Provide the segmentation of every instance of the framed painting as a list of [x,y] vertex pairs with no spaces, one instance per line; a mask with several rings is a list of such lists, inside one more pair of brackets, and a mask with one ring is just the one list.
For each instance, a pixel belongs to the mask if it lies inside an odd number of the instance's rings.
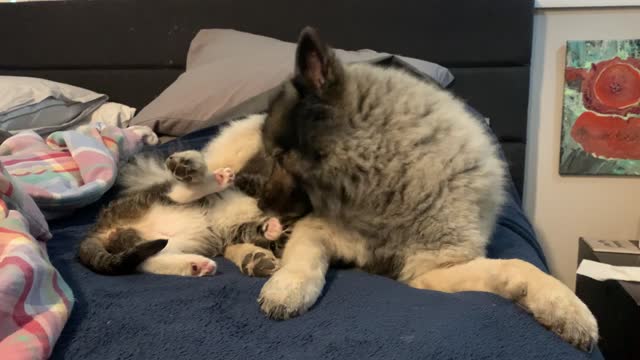
[[592,41],[568,41],[567,43],[560,159],[560,175],[579,175],[640,176],[640,40],[594,40]]

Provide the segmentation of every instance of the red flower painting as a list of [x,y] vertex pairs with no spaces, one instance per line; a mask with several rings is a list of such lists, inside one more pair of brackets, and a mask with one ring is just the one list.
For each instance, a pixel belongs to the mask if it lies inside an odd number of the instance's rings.
[[[560,169],[562,174],[588,175],[640,175],[640,60],[637,56],[640,51],[640,41],[636,40],[616,41],[569,42],[567,46],[567,67],[565,73],[565,99],[563,119],[563,137]],[[623,52],[626,56],[614,56],[607,59],[597,59],[610,54]]]

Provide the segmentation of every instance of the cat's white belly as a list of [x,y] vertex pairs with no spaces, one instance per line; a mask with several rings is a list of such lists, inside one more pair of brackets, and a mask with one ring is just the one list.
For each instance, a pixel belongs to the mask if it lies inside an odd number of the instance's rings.
[[207,237],[208,227],[207,219],[204,210],[198,207],[184,207],[168,206],[160,204],[156,204],[151,207],[146,215],[131,225],[146,240],[165,239],[170,240],[167,246],[162,252],[188,252],[200,249],[203,247]]
[[229,189],[219,194],[220,196],[208,212],[208,221],[213,227],[218,229],[227,228],[241,223],[254,221],[261,217],[262,213],[257,206],[257,200],[235,189]]

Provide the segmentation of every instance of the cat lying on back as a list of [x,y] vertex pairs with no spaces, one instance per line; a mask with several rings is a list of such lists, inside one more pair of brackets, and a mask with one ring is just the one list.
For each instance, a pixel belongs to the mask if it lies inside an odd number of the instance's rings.
[[[258,115],[231,124],[206,146],[203,152],[187,151],[174,154],[163,163],[161,159],[147,156],[138,158],[124,168],[119,179],[124,188],[121,196],[103,209],[95,225],[80,246],[79,256],[82,263],[96,272],[106,274],[123,274],[138,271],[160,274],[190,276],[201,276],[215,273],[216,264],[210,257],[223,255],[239,267],[244,274],[251,276],[268,276],[276,270],[288,233],[279,218],[266,216],[257,206],[257,197],[268,197],[270,190],[263,187],[267,175],[272,177],[273,169],[267,160],[262,158],[260,148],[251,137],[258,133],[265,116]],[[289,222],[300,215],[290,213],[282,218]],[[299,212],[307,212],[303,197]],[[236,178],[235,171],[241,171]],[[233,139],[231,147],[228,139]]]

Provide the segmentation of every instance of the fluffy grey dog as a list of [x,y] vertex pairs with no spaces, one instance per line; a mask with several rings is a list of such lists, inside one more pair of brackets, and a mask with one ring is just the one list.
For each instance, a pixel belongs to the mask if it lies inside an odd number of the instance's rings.
[[[259,299],[263,311],[272,318],[285,319],[301,314],[313,306],[325,283],[325,273],[331,261],[340,260],[350,262],[363,269],[392,277],[412,287],[450,292],[467,291],[487,291],[515,301],[526,309],[541,323],[575,346],[585,349],[597,342],[598,333],[596,321],[585,305],[559,281],[521,260],[494,260],[485,258],[485,249],[504,198],[503,189],[506,170],[495,145],[479,123],[464,109],[463,104],[448,92],[396,70],[378,68],[364,64],[342,65],[313,29],[307,28],[302,33],[298,44],[295,74],[272,104],[262,130],[265,151],[303,187],[312,202],[313,212],[296,224],[284,252],[280,268],[263,287]],[[269,201],[260,204],[268,210]]]

